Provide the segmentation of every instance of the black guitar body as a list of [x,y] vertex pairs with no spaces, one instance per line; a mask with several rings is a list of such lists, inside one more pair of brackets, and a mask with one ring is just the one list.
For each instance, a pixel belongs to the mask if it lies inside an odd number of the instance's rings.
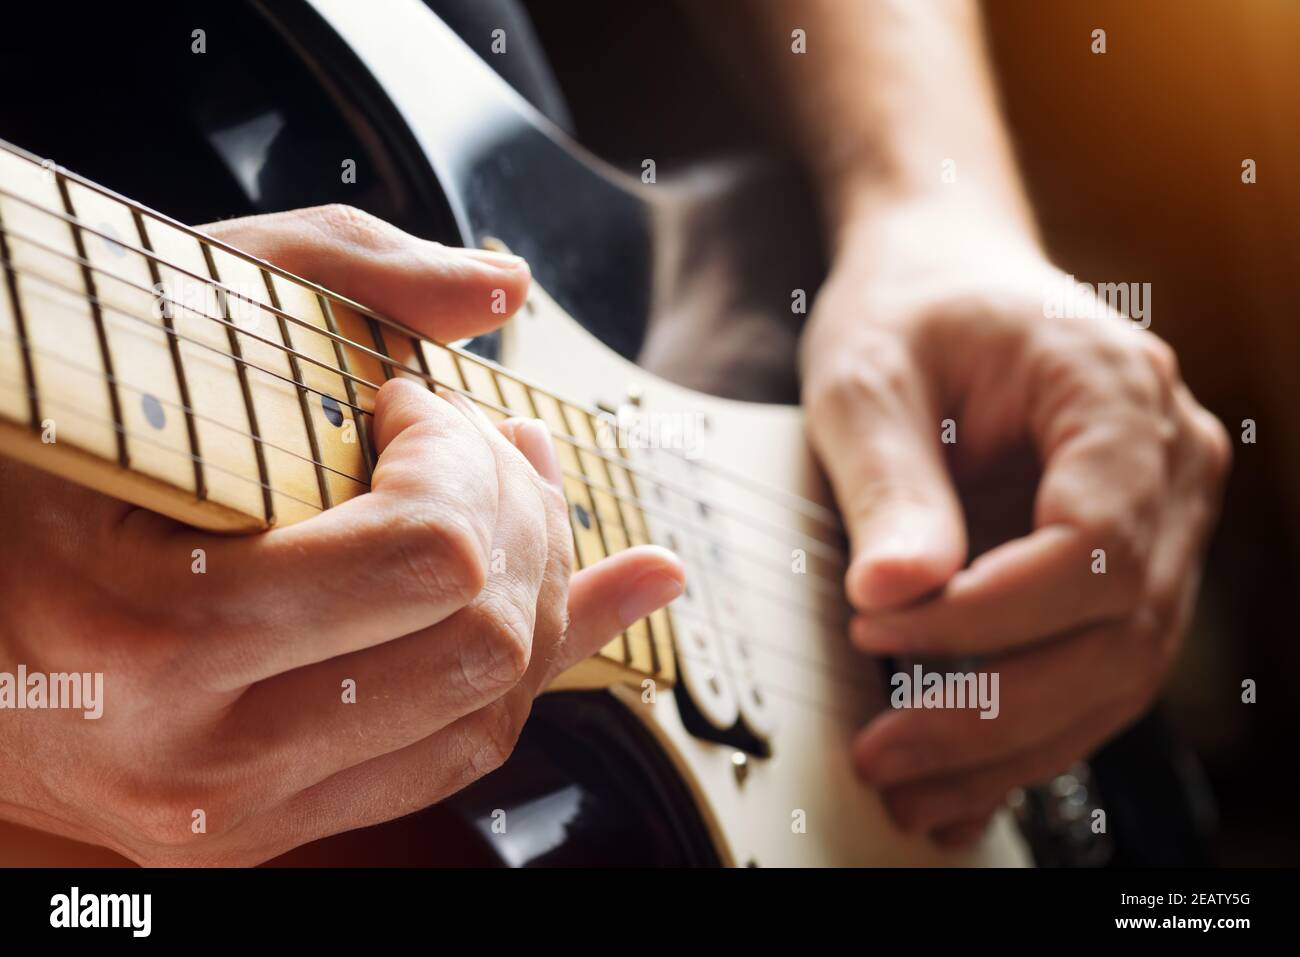
[[[429,72],[399,97],[375,78],[379,65],[352,48],[305,2],[150,2],[84,8],[73,25],[28,4],[7,12],[0,60],[29,96],[0,109],[0,136],[189,223],[336,202],[360,207],[419,236],[473,246],[492,236],[529,260],[536,280],[576,319],[613,349],[684,385],[741,398],[788,401],[798,396],[790,360],[798,332],[788,317],[762,315],[761,302],[788,302],[789,289],[817,290],[823,269],[807,202],[795,179],[772,179],[770,166],[732,166],[725,190],[713,178],[692,203],[677,202],[667,217],[630,170],[616,173],[576,149],[444,27],[430,35]],[[644,728],[607,693],[565,693],[541,698],[515,752],[503,768],[436,807],[394,822],[317,842],[278,859],[277,864],[424,865],[701,865],[719,861],[695,805]],[[711,323],[725,310],[731,321],[752,322],[782,361],[751,357],[738,364],[709,351]],[[691,311],[691,296],[707,285],[694,359],[655,346],[656,315],[666,308]],[[1179,848],[1194,828],[1176,787],[1160,790],[1159,805],[1179,822]],[[1172,760],[1145,752],[1114,769],[1114,781],[1173,766]],[[1048,862],[1070,863],[1069,855],[1044,839],[1036,847]],[[344,182],[342,162],[355,160],[356,182]],[[487,336],[470,347],[492,356],[495,342]],[[55,128],[50,116],[76,116],[77,123]],[[194,53],[195,30],[202,30],[206,52]],[[692,198],[690,185],[664,194]],[[1148,813],[1146,835],[1161,825]]]

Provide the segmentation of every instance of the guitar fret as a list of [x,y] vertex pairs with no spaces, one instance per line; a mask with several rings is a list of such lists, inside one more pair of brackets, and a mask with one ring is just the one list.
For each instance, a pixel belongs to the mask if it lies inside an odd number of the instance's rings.
[[425,347],[420,350],[432,373],[430,373],[439,385],[449,389],[460,390],[466,387],[460,372],[455,353],[446,347],[426,340],[421,344]]
[[[116,432],[116,441],[119,465],[123,468],[130,468],[130,460],[126,439],[126,428],[102,311],[96,291],[95,281],[89,267],[82,234],[78,227],[70,223],[69,228],[76,253],[82,261],[80,268],[105,372],[105,386],[108,392],[110,408]],[[68,190],[66,178],[59,172],[55,178],[65,212],[70,216],[75,216]]]
[[427,388],[431,391],[436,390],[437,384],[434,378],[420,339],[413,335],[407,337],[421,373],[425,377]]
[[26,387],[26,398],[24,404],[28,407],[30,429],[38,434],[41,429],[41,417],[39,393],[37,389],[25,319],[2,213],[0,209],[0,253],[6,278],[7,294],[11,314],[8,318],[12,321],[19,350],[23,377]]
[[591,494],[597,506],[597,517],[601,524],[612,529],[606,539],[611,551],[618,551],[628,547],[627,527],[617,499],[604,489],[614,487],[605,460],[590,450],[598,448],[596,436],[590,424],[590,418],[585,412],[567,404],[562,404],[561,408],[567,424],[567,433],[573,436],[583,447],[578,448],[578,457],[582,473],[595,484],[604,488],[592,488]]
[[[372,416],[378,384],[400,375],[436,391],[459,391],[494,421],[514,415],[535,416],[560,437],[555,443],[577,570],[650,539],[628,464],[598,434],[599,418],[517,379],[488,360],[423,339],[420,335],[68,174],[0,147],[0,386],[0,434],[6,453],[200,527],[246,532],[308,518],[367,490],[378,460]],[[662,611],[634,623],[603,648],[577,684],[675,680],[671,619]],[[58,425],[57,447],[45,449],[41,430]],[[41,418],[58,405],[58,423]]]
[[480,405],[481,409],[488,418],[495,422],[503,421],[507,415],[490,406],[507,407],[494,378],[494,374],[490,368],[471,359],[467,360],[453,350],[452,356],[461,378],[465,385],[465,390],[472,396],[490,404],[486,406]]
[[[494,383],[503,406],[523,415],[544,420],[533,397],[532,391],[514,378],[496,376]],[[589,530],[582,528],[577,516],[584,513],[577,511],[583,505],[573,497],[572,478],[565,475],[562,479],[567,508],[569,512],[571,531],[574,548],[574,568],[582,568],[592,560],[586,556],[593,554],[589,539]],[[456,353],[450,353],[451,362],[456,362]],[[557,448],[557,456],[562,457],[563,453]]]
[[[644,515],[639,506],[641,499],[636,478],[626,465],[609,465],[607,470],[611,480],[611,487],[616,491],[631,545],[652,544],[652,539]],[[667,609],[659,609],[648,617],[651,645],[657,674],[663,680],[672,682],[676,676],[675,634],[671,616]],[[622,462],[627,463],[629,459],[628,451],[616,440],[605,444],[614,448]]]
[[[161,312],[170,350],[192,455],[196,497],[201,500],[207,498],[207,488],[194,411],[180,346],[170,308],[163,308]],[[141,247],[149,252],[153,252],[143,221],[142,214],[137,210],[130,210]],[[146,257],[147,267],[155,288],[162,288],[162,278],[156,260]]]
[[[598,519],[611,552],[620,551],[633,544],[622,503],[606,489],[614,489],[611,471],[604,458],[585,449],[578,453],[585,475],[604,488],[592,490],[593,499],[597,506]],[[636,670],[651,673],[656,671],[656,658],[650,622],[644,619],[634,623],[625,632],[629,662]],[[572,435],[591,449],[600,448],[590,414],[566,403],[563,408]]]
[[[114,417],[110,402],[113,392],[105,380],[104,351],[90,305],[60,187],[54,171],[0,151],[0,180],[7,190],[0,198],[7,228],[7,258],[12,269],[11,278],[25,323],[24,335],[32,370],[32,393],[43,407],[58,396],[70,400],[88,414],[77,418],[55,417],[43,412],[40,421],[41,439],[55,445],[54,455],[63,444],[104,460],[117,474],[121,474],[120,423]],[[66,356],[78,364],[80,371],[60,367],[52,357]]]
[[[595,508],[587,485],[578,476],[583,473],[574,446],[564,442],[555,442],[555,448],[563,473],[563,484],[570,511],[576,546],[575,557],[579,568],[589,567],[607,555],[603,538],[595,524]],[[558,402],[548,395],[529,389],[527,393],[537,416],[554,432],[567,434],[567,426]]]
[[310,413],[308,437],[315,439],[314,456],[327,486],[322,502],[335,505],[361,494],[366,489],[371,470],[365,445],[367,434],[359,401],[353,402],[356,384],[339,366],[340,343],[330,338],[330,323],[321,305],[321,297],[305,287],[272,275],[269,280],[276,308],[300,320],[286,327],[286,344],[296,355],[301,373],[302,390]]
[[309,518],[326,505],[326,494],[322,494],[323,477],[317,449],[313,448],[310,412],[304,399],[305,381],[298,354],[288,341],[284,317],[272,301],[273,289],[269,286],[263,266],[213,246],[211,256],[229,293],[224,294],[234,330],[247,363],[249,387],[263,437],[267,438],[266,461],[278,519],[293,521]]
[[[276,314],[277,326],[286,349],[285,353],[293,378],[296,382],[299,404],[323,507],[330,508],[333,503],[330,489],[322,462],[322,454],[314,417],[312,416],[300,361],[294,349],[286,321],[282,315]],[[270,274],[264,269],[259,268],[271,305],[277,310],[281,310],[281,305]]]
[[527,389],[524,385],[511,377],[500,375],[493,369],[494,385],[501,399],[502,406],[510,410],[512,414],[537,418],[537,410]]
[[[366,416],[354,412],[352,417],[356,425],[357,431],[366,470],[366,478],[368,483],[373,473],[375,465],[375,456],[370,427],[366,422]],[[362,408],[354,379],[349,377],[354,374],[342,343],[336,340],[332,343],[340,369],[348,375],[343,376],[344,386],[350,403],[355,409]],[[327,329],[336,336],[341,336],[339,326],[328,296],[317,294],[320,310]]]
[[129,209],[68,179],[66,183],[66,223],[77,231],[76,258],[83,270],[93,276],[93,283],[82,283],[83,293],[98,313],[111,361],[111,371],[104,371],[119,399],[123,427],[118,436],[126,443],[131,469],[193,494],[195,502],[200,501],[204,469],[191,440],[188,404],[182,398],[165,320],[160,314],[151,262],[142,254],[129,250],[123,243],[134,243],[139,226]]
[[[246,412],[259,475],[265,517],[268,525],[274,526],[276,518],[271,481],[265,446],[259,426],[258,418],[252,395],[247,366],[243,358],[242,349],[233,325],[226,325],[225,329]],[[211,247],[206,242],[198,242],[208,273],[215,281],[221,282]],[[228,299],[221,296],[221,313],[227,322],[233,322]],[[170,311],[170,306],[165,303],[166,311]]]
[[[648,544],[650,539],[637,507],[634,493],[625,470],[609,463],[593,450],[604,447],[597,439],[590,413],[526,386],[506,373],[489,366],[504,406],[513,412],[540,417],[551,430],[572,436],[579,443],[578,447],[561,440],[556,443],[557,455],[567,473],[564,477],[565,493],[570,504],[579,567],[596,556],[615,553],[635,544]],[[602,655],[671,684],[676,669],[671,648],[672,635],[667,613],[662,611],[634,624],[602,650]],[[592,526],[585,529],[583,518],[587,518]]]
[[[389,353],[381,330],[378,323],[372,317],[366,316],[365,321],[369,327],[376,351],[387,358]],[[394,378],[394,367],[389,363],[384,361],[381,365],[385,381]]]
[[[380,385],[390,376],[378,356],[386,355],[386,347],[370,317],[361,314],[342,301],[323,294],[323,304],[327,309],[327,320],[347,342],[335,342],[344,355],[348,374],[345,378],[347,384],[352,386],[356,397],[354,403],[360,411],[354,413],[354,419],[363,425],[367,414],[373,413],[375,396]],[[374,438],[373,422],[368,426],[370,438]],[[373,441],[368,444],[373,452]]]
[[[555,447],[562,469],[562,484],[570,515],[570,524],[573,535],[575,566],[579,568],[587,567],[617,550],[601,523],[599,513],[591,496],[595,493],[579,477],[584,473],[572,446],[556,441]],[[545,397],[509,376],[501,376],[494,367],[480,367],[487,369],[503,406],[515,413],[540,418],[552,431],[568,433],[562,409],[552,398]],[[626,632],[611,640],[598,654],[623,666],[630,665],[633,659]]]

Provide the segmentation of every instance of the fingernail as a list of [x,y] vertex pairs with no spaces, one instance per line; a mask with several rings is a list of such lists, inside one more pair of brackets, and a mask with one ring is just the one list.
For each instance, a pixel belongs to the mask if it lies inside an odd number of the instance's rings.
[[512,254],[492,250],[466,247],[463,251],[468,257],[497,268],[511,269],[526,266],[526,262],[522,257]]
[[684,584],[678,579],[660,572],[651,572],[636,581],[619,607],[619,615],[622,625],[626,627],[670,603],[680,596],[684,589]]
[[867,532],[868,537],[851,563],[846,581],[850,599],[860,609],[883,609],[910,602],[940,587],[955,573],[962,563],[961,544],[943,518],[930,509],[901,505],[893,511],[882,527]]
[[563,478],[549,430],[541,420],[530,419],[521,423],[516,432],[516,445],[541,477],[557,487],[562,486]]

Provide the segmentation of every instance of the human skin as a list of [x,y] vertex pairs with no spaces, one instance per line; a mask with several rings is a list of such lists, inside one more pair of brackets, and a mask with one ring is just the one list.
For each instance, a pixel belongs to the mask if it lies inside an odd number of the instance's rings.
[[[104,716],[86,721],[80,711],[0,711],[0,816],[19,824],[102,845],[144,865],[253,864],[320,837],[390,819],[432,804],[499,766],[512,749],[533,701],[557,673],[597,650],[630,623],[674,599],[683,588],[683,569],[674,555],[654,547],[631,549],[571,576],[571,535],[550,434],[538,420],[512,419],[497,427],[465,399],[394,379],[378,392],[374,423],[378,458],[370,491],[299,524],[244,538],[203,533],[8,460],[0,465],[0,671],[104,673]],[[346,206],[321,208],[217,223],[205,231],[445,340],[488,330],[522,305],[530,280],[526,264],[514,257],[448,248],[417,239]],[[191,572],[195,548],[206,551],[206,573]],[[489,308],[496,290],[506,292],[506,316]],[[342,686],[355,681],[356,703],[345,703]]]
[[[1232,447],[1222,425],[1193,399],[1165,342],[1104,307],[1091,319],[1047,318],[1044,290],[1059,289],[1065,276],[1046,256],[1018,175],[982,46],[980,14],[972,0],[722,0],[688,7],[750,87],[763,96],[764,114],[803,162],[816,187],[832,261],[801,341],[800,362],[809,434],[842,509],[852,549],[844,589],[856,612],[850,639],[867,654],[970,659],[1001,674],[1001,715],[983,722],[974,711],[887,710],[861,730],[851,755],[863,777],[879,790],[896,823],[950,846],[974,841],[1010,790],[1063,771],[1143,713],[1157,694],[1181,643],[1195,601],[1203,550],[1214,524]],[[988,516],[990,500],[960,501],[958,484],[998,469],[1023,445],[1033,450],[1038,476],[1021,489],[1032,503],[1031,530],[1009,529],[1000,544],[971,561],[967,530]],[[1107,554],[1106,574],[1094,574],[1095,551]],[[793,30],[804,30],[805,53],[792,50]],[[947,419],[955,427],[955,445],[942,442]]]

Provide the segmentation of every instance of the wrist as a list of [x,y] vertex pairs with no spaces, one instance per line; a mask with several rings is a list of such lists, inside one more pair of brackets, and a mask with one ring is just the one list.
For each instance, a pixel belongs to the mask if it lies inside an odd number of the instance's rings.
[[1046,254],[1030,207],[1017,185],[1005,183],[986,187],[972,183],[956,184],[881,183],[877,182],[850,187],[839,193],[837,214],[828,221],[828,246],[832,269],[846,267],[873,271],[872,264],[895,259],[899,248],[917,249],[968,245],[960,240],[968,237],[970,244],[982,249],[994,244],[1046,259]]

